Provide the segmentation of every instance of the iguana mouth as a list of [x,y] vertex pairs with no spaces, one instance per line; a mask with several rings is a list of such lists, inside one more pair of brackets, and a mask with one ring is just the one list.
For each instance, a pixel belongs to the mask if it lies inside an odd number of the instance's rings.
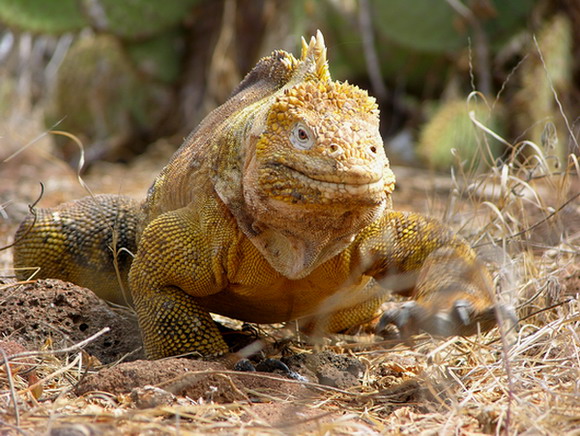
[[373,194],[384,190],[384,180],[381,174],[373,173],[365,177],[360,174],[351,175],[347,173],[337,174],[307,174],[297,169],[287,165],[280,165],[287,173],[304,184],[310,187],[319,189],[324,192],[329,192],[344,193],[352,195]]

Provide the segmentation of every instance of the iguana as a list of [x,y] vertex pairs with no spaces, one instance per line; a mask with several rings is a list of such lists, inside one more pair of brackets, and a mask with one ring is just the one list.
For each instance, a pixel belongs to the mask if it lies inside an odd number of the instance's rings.
[[[378,326],[394,323],[406,334],[422,330],[442,335],[471,334],[492,328],[496,324],[492,278],[467,243],[439,222],[418,214],[393,210],[390,198],[396,183],[379,134],[379,113],[375,100],[353,84],[331,80],[323,37],[320,32],[307,43],[303,38],[300,58],[281,50],[261,59],[222,106],[212,111],[186,139],[153,183],[142,206],[125,197],[108,195],[90,197],[39,213],[23,221],[15,237],[14,267],[40,267],[40,275],[63,278],[89,286],[101,296],[118,301],[122,298],[118,283],[129,285],[148,357],[153,359],[193,352],[208,356],[226,353],[229,349],[209,313],[216,313],[253,323],[275,323],[298,319],[320,331],[335,332],[375,319],[389,291],[410,295],[413,300],[383,314]],[[133,260],[126,254],[119,257],[117,275],[112,264],[120,246],[136,254]]]

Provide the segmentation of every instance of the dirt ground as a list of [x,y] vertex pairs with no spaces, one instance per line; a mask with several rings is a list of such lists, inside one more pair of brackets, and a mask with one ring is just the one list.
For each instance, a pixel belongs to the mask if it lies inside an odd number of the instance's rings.
[[[0,370],[0,434],[100,435],[105,434],[370,434],[580,434],[580,315],[578,297],[580,290],[580,184],[576,176],[557,175],[513,185],[494,168],[467,181],[421,169],[395,167],[398,183],[395,203],[397,208],[415,210],[443,219],[469,239],[494,267],[502,299],[518,309],[520,331],[501,334],[499,330],[468,338],[436,339],[423,334],[409,343],[385,340],[365,331],[323,338],[313,344],[304,341],[290,326],[251,326],[264,343],[263,356],[281,358],[298,376],[292,379],[276,373],[242,373],[230,371],[224,363],[175,358],[154,362],[144,361],[134,315],[125,309],[111,308],[86,289],[52,279],[15,283],[9,249],[0,252],[0,349],[4,363]],[[34,119],[16,119],[6,126],[0,157],[0,247],[9,245],[17,225],[40,193],[40,181],[45,185],[39,207],[49,207],[87,194],[72,168],[52,157],[50,140],[46,135],[15,156],[11,156],[43,132]],[[143,198],[150,183],[177,146],[177,141],[160,141],[130,164],[97,164],[82,178],[94,193],[121,193]],[[98,333],[103,333],[81,349],[75,345]],[[241,328],[241,324],[224,319],[227,326]],[[10,373],[6,372],[7,355],[11,355]]]

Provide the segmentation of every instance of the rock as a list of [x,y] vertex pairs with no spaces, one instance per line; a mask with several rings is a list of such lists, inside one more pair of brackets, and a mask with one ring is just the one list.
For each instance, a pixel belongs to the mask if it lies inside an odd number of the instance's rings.
[[314,382],[343,389],[359,385],[361,377],[364,374],[365,368],[363,364],[355,358],[348,356],[335,354],[329,351],[324,351],[316,354],[299,354],[282,358],[282,361],[287,364],[289,368],[303,376],[308,380]]
[[155,386],[145,385],[147,386],[134,388],[131,392],[130,396],[132,401],[134,402],[137,408],[142,409],[153,408],[164,405],[170,406],[176,401],[176,397],[171,393]]
[[45,279],[8,288],[4,293],[0,303],[0,334],[29,348],[40,348],[49,337],[53,342],[52,349],[68,347],[89,337],[105,327],[110,327],[110,331],[89,344],[83,349],[104,363],[110,363],[118,360],[128,353],[132,353],[129,359],[143,358],[141,337],[136,318],[127,310],[113,309],[91,291],[73,284],[51,279]]
[[216,370],[225,370],[225,366],[217,362],[210,362],[180,358],[171,358],[162,360],[153,361],[141,360],[119,364],[112,367],[103,369],[84,378],[77,386],[75,391],[79,396],[91,391],[103,391],[115,394],[128,393],[137,388],[141,388],[147,385],[155,386],[163,382],[167,382],[192,371]]

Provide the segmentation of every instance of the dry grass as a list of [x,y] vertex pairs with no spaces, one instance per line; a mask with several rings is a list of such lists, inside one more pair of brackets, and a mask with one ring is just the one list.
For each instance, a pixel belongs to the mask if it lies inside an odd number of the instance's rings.
[[[261,401],[275,404],[284,411],[282,419],[274,423],[253,412],[253,405],[244,401],[228,404],[207,403],[197,399],[181,398],[173,405],[138,410],[128,396],[97,392],[78,398],[71,391],[85,371],[80,353],[71,353],[62,358],[49,353],[34,365],[45,389],[40,402],[34,398],[23,375],[12,373],[13,393],[7,388],[0,393],[3,414],[1,431],[16,434],[36,434],[41,429],[75,424],[94,429],[95,433],[128,434],[284,434],[297,432],[307,434],[378,433],[489,434],[564,434],[578,428],[580,415],[578,376],[580,366],[579,339],[580,325],[579,306],[576,300],[560,308],[560,313],[545,324],[522,323],[520,330],[509,345],[506,356],[497,332],[465,339],[455,338],[443,342],[420,337],[412,349],[402,345],[386,351],[375,345],[360,348],[353,353],[369,366],[361,386],[350,391],[325,388],[306,398],[288,397],[281,388],[279,393],[261,394]],[[338,352],[346,352],[339,344],[331,347]],[[323,420],[327,412],[332,412],[332,421]],[[397,384],[393,385],[393,373],[398,373]],[[405,388],[413,400],[406,402]],[[17,407],[11,402],[12,395],[17,398]],[[426,392],[416,396],[419,387]],[[19,417],[16,424],[16,409]]]

